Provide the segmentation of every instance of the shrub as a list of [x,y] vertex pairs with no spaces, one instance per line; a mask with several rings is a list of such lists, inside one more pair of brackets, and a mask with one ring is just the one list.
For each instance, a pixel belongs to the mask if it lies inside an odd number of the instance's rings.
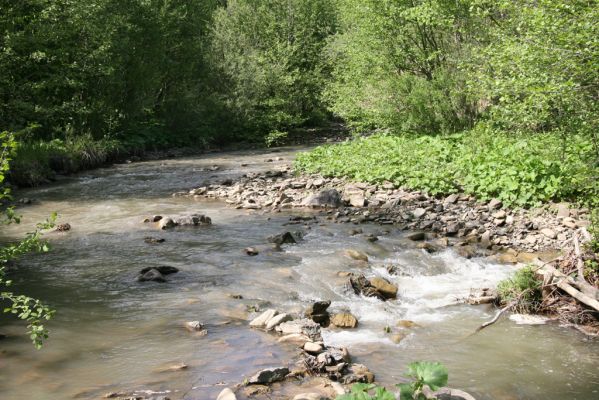
[[497,289],[499,297],[503,303],[507,303],[518,300],[515,308],[518,312],[527,313],[533,313],[537,311],[541,301],[541,286],[542,282],[537,278],[533,267],[527,266],[517,271],[513,277],[499,282]]

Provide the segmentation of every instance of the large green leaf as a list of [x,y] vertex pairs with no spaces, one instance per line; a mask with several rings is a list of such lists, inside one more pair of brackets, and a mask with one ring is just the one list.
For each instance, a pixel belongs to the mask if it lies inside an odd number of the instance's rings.
[[436,362],[428,362],[416,362],[409,364],[409,374],[413,377],[427,385],[432,389],[435,390],[446,385],[448,380],[448,372],[446,367],[440,363]]

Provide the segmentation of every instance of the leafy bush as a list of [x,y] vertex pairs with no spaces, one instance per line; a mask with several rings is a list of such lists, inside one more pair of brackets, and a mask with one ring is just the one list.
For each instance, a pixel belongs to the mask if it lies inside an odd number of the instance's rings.
[[499,282],[497,287],[498,295],[503,303],[508,303],[517,300],[515,307],[519,312],[528,313],[534,313],[539,307],[541,300],[541,286],[542,282],[537,278],[533,267],[527,266],[517,271],[513,277]]
[[382,134],[335,145],[325,145],[298,156],[295,166],[298,171],[344,177],[353,180],[375,182],[390,181],[401,187],[425,191],[432,195],[440,195],[462,191],[483,200],[497,197],[509,206],[534,206],[549,200],[578,200],[591,204],[599,202],[599,187],[596,168],[593,164],[592,145],[584,137],[574,136],[565,143],[555,135],[516,136],[510,137],[480,128],[467,133],[441,136],[416,136],[412,135],[394,136]]
[[[53,317],[54,311],[39,300],[22,294],[16,294],[8,289],[11,285],[11,281],[6,277],[7,273],[6,268],[8,263],[31,251],[44,252],[49,250],[47,243],[41,240],[41,233],[43,229],[47,229],[53,226],[56,217],[55,213],[44,223],[38,224],[34,232],[28,233],[24,239],[16,243],[0,244],[0,300],[5,304],[4,313],[12,313],[18,318],[27,322],[27,332],[36,348],[41,348],[44,339],[48,338],[48,332],[42,322]],[[5,175],[9,170],[10,157],[16,146],[13,136],[7,132],[0,132],[0,203],[4,208],[4,203],[11,200],[10,189],[5,186]],[[20,222],[20,218],[15,213],[12,207],[2,209],[0,216],[0,225],[6,225]]]
[[426,400],[426,396],[422,394],[422,390],[425,385],[431,389],[436,390],[446,385],[448,380],[448,372],[446,367],[440,363],[436,362],[415,362],[408,365],[408,376],[414,380],[410,383],[399,384],[401,399],[409,399]]

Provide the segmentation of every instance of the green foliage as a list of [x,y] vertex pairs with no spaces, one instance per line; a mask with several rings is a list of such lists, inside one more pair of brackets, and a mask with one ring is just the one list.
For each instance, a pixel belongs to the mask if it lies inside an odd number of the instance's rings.
[[323,116],[320,94],[325,83],[326,73],[321,61],[321,52],[327,38],[334,29],[334,16],[332,3],[318,0],[310,0],[290,2],[286,0],[231,0],[215,12],[211,40],[211,61],[221,77],[218,94],[247,137],[248,132],[261,134],[278,129],[284,131],[291,127],[320,120]]
[[372,384],[357,383],[352,386],[350,393],[342,395],[336,397],[336,400],[395,400],[393,393],[389,392],[383,387],[377,387],[376,385]]
[[273,147],[271,146],[281,145],[283,142],[288,136],[288,132],[284,132],[277,130],[273,130],[266,135],[265,139],[265,143],[267,147]]
[[[27,322],[27,333],[37,349],[41,348],[44,339],[48,338],[48,332],[42,322],[53,317],[54,311],[39,300],[20,294],[16,294],[8,290],[1,290],[0,299],[7,304],[4,309],[5,313],[15,314],[17,318]],[[6,278],[6,268],[7,264],[23,255],[33,251],[40,252],[45,252],[49,250],[48,244],[41,240],[41,231],[53,227],[57,214],[53,214],[46,222],[38,224],[34,232],[28,233],[24,239],[17,243],[7,244],[0,246],[0,288],[8,288],[12,282]],[[0,137],[0,142],[2,146],[0,154],[0,205],[11,199],[9,189],[3,184],[5,176],[9,171],[9,164],[12,151],[16,148],[13,136],[7,132],[1,132]],[[4,208],[0,218],[0,224],[20,223],[20,219],[14,212],[12,207]]]
[[596,154],[599,158],[598,135],[599,119],[598,115],[597,86],[599,75],[599,27],[596,22],[599,17],[599,10],[596,1],[512,0],[475,0],[472,5],[476,15],[487,22],[486,40],[471,53],[472,57],[461,61],[464,69],[469,71],[469,87],[473,94],[486,102],[488,120],[492,127],[507,132],[553,132],[568,137],[573,134],[584,135],[594,142]]
[[332,111],[357,128],[375,127],[392,129],[397,132],[422,133],[434,134],[459,131],[472,125],[475,114],[475,99],[463,90],[465,76],[457,67],[458,56],[477,31],[470,16],[468,1],[378,0],[337,0],[340,30],[329,42],[326,54],[332,73],[332,79],[328,82],[325,95]]
[[591,224],[589,228],[589,232],[591,236],[591,240],[588,245],[591,252],[596,253],[594,254],[599,254],[599,208],[592,209],[591,218]]
[[535,268],[528,266],[517,271],[512,278],[507,279],[500,282],[497,287],[498,295],[503,303],[508,303],[517,300],[515,307],[519,312],[528,313],[534,313],[539,307],[541,300],[541,287],[542,283],[535,274]]
[[426,191],[431,195],[440,195],[463,191],[485,201],[496,196],[509,206],[532,206],[548,200],[577,199],[591,203],[597,202],[599,197],[599,187],[596,180],[597,170],[590,165],[593,154],[592,145],[582,137],[574,136],[565,145],[556,135],[544,135],[509,137],[490,131],[478,130],[466,133],[442,136],[406,136],[378,135],[336,145],[325,145],[298,156],[295,166],[297,170],[312,173],[321,173],[328,176],[340,176],[359,181],[380,182],[389,181],[401,187]]
[[421,400],[426,400],[426,396],[422,392],[424,385],[429,386],[431,390],[436,390],[446,385],[448,380],[448,372],[446,367],[440,363],[436,362],[414,362],[408,365],[408,376],[414,380],[410,383],[399,384],[400,392],[400,396],[403,400],[409,398]]

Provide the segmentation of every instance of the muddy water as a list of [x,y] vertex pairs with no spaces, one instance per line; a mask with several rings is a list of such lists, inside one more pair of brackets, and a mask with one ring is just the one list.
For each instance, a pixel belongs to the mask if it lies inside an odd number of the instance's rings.
[[[137,163],[88,172],[45,187],[18,193],[37,200],[36,204],[20,209],[24,216],[22,225],[2,229],[4,238],[20,236],[54,210],[74,227],[69,233],[51,233],[52,253],[27,257],[12,274],[15,290],[26,287],[27,293],[42,298],[59,311],[49,325],[51,337],[42,351],[35,351],[22,335],[23,325],[6,318],[0,319],[0,332],[8,336],[0,342],[0,399],[97,399],[107,392],[134,389],[167,393],[173,399],[214,399],[224,384],[231,386],[262,367],[289,363],[296,351],[291,345],[279,345],[274,336],[247,328],[252,307],[271,307],[299,312],[313,299],[332,299],[331,310],[349,310],[360,319],[359,329],[348,331],[325,329],[323,335],[327,344],[347,345],[356,360],[369,366],[384,385],[398,383],[408,363],[415,360],[438,360],[449,366],[451,386],[467,389],[481,399],[599,399],[599,343],[559,326],[519,326],[505,319],[473,336],[468,336],[477,326],[494,315],[491,308],[455,305],[455,299],[468,294],[471,288],[491,286],[514,271],[512,267],[495,264],[483,259],[465,260],[448,251],[433,255],[418,250],[394,228],[362,224],[363,233],[381,234],[379,242],[369,243],[363,235],[349,235],[350,225],[336,225],[321,217],[318,224],[285,226],[290,214],[264,214],[260,211],[233,210],[220,202],[170,197],[171,192],[237,177],[243,173],[276,168],[294,156],[295,148],[273,154],[250,152],[205,155],[197,158]],[[361,271],[368,276],[379,275],[394,281],[400,287],[400,300],[386,303],[345,293],[337,271]],[[210,215],[214,226],[161,232],[140,220],[150,214],[177,214],[200,211]],[[241,253],[244,247],[266,243],[265,237],[288,229],[305,231],[305,240],[280,252],[264,252],[253,258]],[[136,273],[145,266],[168,265],[181,269],[164,284],[135,282]],[[194,336],[180,327],[187,320],[202,320],[209,333],[205,337]],[[349,259],[342,253],[349,248],[362,250],[370,256],[370,266]],[[397,345],[384,329],[387,325],[407,336]],[[388,276],[384,264],[398,264],[402,276]],[[150,235],[167,239],[160,245],[145,244],[143,238]],[[414,321],[420,326],[406,329],[395,326],[402,318]],[[169,367],[183,363],[189,366],[182,371],[168,371]],[[284,161],[264,162],[279,156]]]

